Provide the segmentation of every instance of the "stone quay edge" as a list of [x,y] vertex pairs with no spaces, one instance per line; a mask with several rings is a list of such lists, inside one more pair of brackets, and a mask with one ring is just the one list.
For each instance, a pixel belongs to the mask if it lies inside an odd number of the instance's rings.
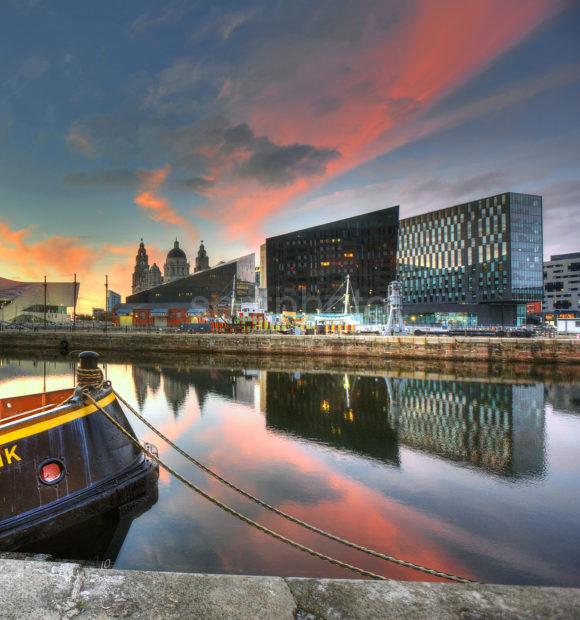
[[74,563],[0,558],[0,603],[4,618],[54,619],[73,618],[141,618],[161,619],[183,617],[214,619],[288,619],[311,620],[387,618],[471,619],[482,618],[580,618],[580,589],[524,586],[424,583],[418,582],[293,578],[234,575],[186,574],[181,573],[107,570]]
[[580,340],[569,338],[521,338],[412,336],[357,336],[351,335],[329,336],[298,336],[263,334],[198,334],[123,332],[39,331],[35,332],[0,331],[0,351],[6,350],[22,352],[92,350],[100,352],[113,351],[132,353],[203,353],[266,356],[276,355],[326,358],[379,359],[428,359],[444,361],[469,361],[501,363],[554,364],[580,364]]

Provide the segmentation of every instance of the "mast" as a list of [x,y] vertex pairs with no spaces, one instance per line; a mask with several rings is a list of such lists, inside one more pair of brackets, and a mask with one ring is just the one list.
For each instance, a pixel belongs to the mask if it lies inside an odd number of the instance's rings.
[[231,298],[230,316],[233,320],[235,305],[236,285],[236,274],[234,274]]
[[350,290],[350,276],[351,275],[347,274],[346,279],[346,284],[344,300],[344,313],[346,316],[349,312],[350,306],[350,300],[349,296]]

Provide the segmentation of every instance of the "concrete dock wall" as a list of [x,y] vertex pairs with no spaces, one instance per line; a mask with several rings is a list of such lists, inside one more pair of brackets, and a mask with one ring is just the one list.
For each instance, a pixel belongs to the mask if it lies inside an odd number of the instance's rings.
[[4,618],[52,619],[73,618],[174,618],[295,620],[397,618],[461,619],[482,618],[580,618],[580,589],[510,586],[441,584],[413,582],[286,578],[106,570],[72,563],[11,559],[0,559],[0,607]]
[[409,336],[403,337],[363,336],[296,336],[248,334],[186,334],[102,332],[31,332],[1,331],[0,336],[0,350],[28,352],[58,351],[65,343],[68,350],[92,349],[100,352],[195,353],[233,354],[239,356],[274,356],[278,355],[306,357],[398,359],[425,359],[447,361],[469,361],[501,363],[564,364],[580,364],[580,339],[527,339],[480,337],[441,337]]

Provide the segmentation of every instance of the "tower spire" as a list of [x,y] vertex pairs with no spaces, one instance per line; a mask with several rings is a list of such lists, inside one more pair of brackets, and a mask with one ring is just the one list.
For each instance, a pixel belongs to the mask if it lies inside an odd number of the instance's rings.
[[203,240],[202,239],[200,245],[195,262],[195,272],[201,271],[209,268],[209,258],[206,251]]

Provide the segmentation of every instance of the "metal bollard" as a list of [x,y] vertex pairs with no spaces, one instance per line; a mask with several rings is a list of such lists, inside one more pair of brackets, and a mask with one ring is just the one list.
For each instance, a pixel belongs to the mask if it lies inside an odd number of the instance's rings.
[[79,368],[85,370],[96,370],[98,367],[99,354],[95,352],[91,351],[84,351],[79,354]]

